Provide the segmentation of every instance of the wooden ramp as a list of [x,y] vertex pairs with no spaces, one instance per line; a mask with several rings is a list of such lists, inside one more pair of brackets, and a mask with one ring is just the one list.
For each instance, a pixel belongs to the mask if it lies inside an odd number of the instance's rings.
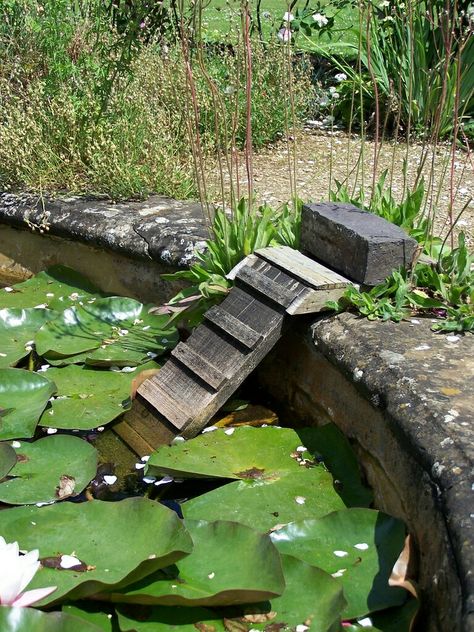
[[234,279],[235,285],[222,303],[206,312],[204,322],[196,328],[187,341],[179,343],[158,374],[142,383],[138,390],[139,398],[139,414],[125,419],[113,428],[133,449],[142,454],[170,441],[175,436],[193,437],[203,429],[213,416],[269,352],[281,336],[283,326],[288,316],[325,311],[326,301],[339,299],[350,281],[297,251],[287,247],[264,248],[248,257],[235,268],[229,276]]

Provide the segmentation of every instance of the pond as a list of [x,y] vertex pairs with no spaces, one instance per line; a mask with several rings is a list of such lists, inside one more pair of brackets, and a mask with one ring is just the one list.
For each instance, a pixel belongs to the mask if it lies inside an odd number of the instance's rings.
[[148,454],[135,455],[114,432],[114,424],[132,409],[139,381],[156,373],[180,337],[170,317],[149,312],[150,306],[124,297],[108,296],[73,270],[58,265],[25,282],[0,289],[0,560],[7,575],[0,583],[0,629],[5,630],[129,631],[190,630],[242,632],[291,630],[334,632],[341,629],[410,630],[418,607],[414,585],[405,576],[409,554],[404,523],[372,508],[372,494],[364,483],[349,442],[333,423],[317,428],[295,428],[262,406],[249,387],[243,389],[198,437],[186,441],[180,437]]

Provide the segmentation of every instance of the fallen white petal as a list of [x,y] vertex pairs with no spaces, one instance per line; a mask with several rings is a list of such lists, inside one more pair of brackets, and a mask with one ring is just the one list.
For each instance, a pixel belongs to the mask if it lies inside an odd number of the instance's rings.
[[301,505],[305,504],[306,498],[302,496],[296,496],[295,499],[296,503]]
[[337,551],[333,551],[333,554],[338,557],[344,557],[348,555],[348,552],[340,550],[335,550]]
[[203,429],[202,432],[203,433],[212,432],[218,429],[217,426],[208,426],[208,427]]
[[155,482],[154,485],[157,486],[170,483],[174,480],[172,476],[166,475],[161,479]]
[[117,476],[113,475],[104,475],[103,479],[106,484],[109,485],[113,485],[117,480]]
[[61,558],[60,564],[61,568],[68,569],[77,566],[81,565],[81,561],[77,558],[71,555],[62,555]]
[[230,436],[231,435],[235,432],[235,428],[229,428],[224,431],[226,435]]
[[366,543],[359,543],[354,545],[354,548],[356,548],[360,550],[367,550],[369,547],[370,546]]

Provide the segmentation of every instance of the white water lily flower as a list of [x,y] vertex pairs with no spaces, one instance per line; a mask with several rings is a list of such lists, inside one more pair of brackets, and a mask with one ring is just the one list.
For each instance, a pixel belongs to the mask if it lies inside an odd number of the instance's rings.
[[0,536],[0,606],[9,606],[24,607],[29,606],[47,596],[57,589],[57,586],[37,589],[23,592],[27,585],[30,583],[40,566],[38,558],[39,554],[39,550],[32,550],[24,555],[20,555],[18,542],[7,544],[4,538]]
[[327,17],[320,13],[316,13],[312,15],[313,19],[318,25],[320,27],[322,27],[328,24],[328,20]]

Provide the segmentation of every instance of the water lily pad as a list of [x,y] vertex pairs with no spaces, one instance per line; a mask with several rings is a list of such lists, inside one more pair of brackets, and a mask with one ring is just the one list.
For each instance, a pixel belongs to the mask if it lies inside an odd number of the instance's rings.
[[0,479],[4,477],[8,474],[15,464],[17,460],[17,456],[14,448],[10,444],[2,442],[0,445]]
[[121,604],[116,607],[120,631],[125,632],[173,632],[179,628],[179,632],[195,632],[201,630],[201,632],[225,632],[226,629],[222,620],[222,615],[213,610],[197,607],[141,606],[132,606],[128,604]]
[[414,620],[418,612],[420,605],[417,599],[411,598],[401,606],[392,608],[374,613],[371,617],[374,625],[374,629],[380,630],[380,632],[411,632]]
[[60,612],[45,613],[33,608],[5,607],[0,607],[0,629],[5,632],[102,632],[102,629],[92,623],[68,614]]
[[49,379],[53,380],[57,387],[57,394],[43,414],[39,422],[41,426],[52,426],[56,428],[86,430],[105,425],[132,407],[131,392],[132,382],[142,371],[157,370],[160,366],[154,362],[148,362],[129,371],[113,371],[84,366],[71,365],[61,368],[50,368],[45,372]]
[[115,627],[113,624],[113,609],[111,608],[107,609],[107,604],[99,603],[92,601],[84,601],[80,602],[75,602],[74,605],[63,605],[61,609],[62,612],[84,620],[97,626],[103,632],[113,632]]
[[220,429],[204,433],[188,442],[183,442],[170,446],[163,446],[153,453],[148,463],[150,473],[183,477],[204,477],[270,481],[287,472],[298,472],[302,470],[301,459],[311,459],[310,454],[301,445],[301,441],[296,432],[290,429],[270,427],[264,428],[241,427],[239,428]]
[[148,314],[146,306],[133,299],[118,297],[98,299],[93,303],[68,308],[55,319],[45,324],[38,332],[35,338],[37,352],[46,358],[48,362],[56,364],[83,363],[107,366],[113,365],[124,366],[137,365],[149,359],[151,354],[158,354],[173,347],[178,339],[177,329],[169,324],[169,316]]
[[281,566],[280,555],[268,536],[261,534],[246,526],[233,522],[186,521],[186,525],[194,543],[192,554],[178,562],[176,566],[165,569],[145,578],[138,583],[128,587],[120,593],[113,593],[112,597],[114,601],[131,603],[194,606],[221,606],[262,601],[280,595],[286,587]]
[[316,454],[322,458],[325,464],[338,482],[336,489],[347,506],[370,506],[373,500],[373,495],[370,489],[362,483],[360,471],[356,457],[348,440],[339,428],[333,422],[316,428],[304,428],[296,430],[301,441],[313,455]]
[[0,309],[0,368],[5,368],[16,365],[19,361],[30,353],[31,347],[30,343],[36,333],[44,323],[57,315],[52,310],[31,308],[27,309]]
[[349,619],[362,616],[374,611],[401,604],[406,600],[406,592],[402,589],[389,586],[388,581],[393,567],[404,545],[405,527],[401,521],[375,510],[359,508],[354,508],[335,512],[321,518],[291,523],[271,534],[272,539],[281,553],[292,555],[324,570],[332,575],[344,588],[347,605],[343,616]]
[[29,438],[33,436],[39,418],[50,398],[57,391],[54,383],[40,374],[20,369],[11,369],[0,369],[0,440],[19,438]]
[[39,440],[33,443],[22,442],[20,447],[15,449],[17,461],[13,468],[9,473],[9,478],[0,484],[0,501],[9,504],[29,504],[49,502],[66,498],[80,493],[95,476],[97,468],[97,452],[93,446],[78,437],[63,435],[54,435]]
[[0,289],[0,308],[32,308],[39,305],[54,310],[63,310],[67,307],[80,301],[86,300],[103,295],[97,287],[79,273],[72,269],[61,265],[55,265],[29,279],[21,283],[15,284],[12,288]]
[[302,469],[265,482],[260,479],[236,481],[190,500],[182,505],[182,510],[186,519],[203,520],[230,520],[245,524],[265,533],[276,525],[309,518],[320,517],[328,513],[344,507],[344,503],[334,489],[332,476],[321,467]]
[[[97,500],[83,503],[61,503],[43,507],[29,506],[14,508],[0,512],[0,532],[6,541],[18,541],[20,548],[25,550],[38,549],[43,565],[29,584],[28,589],[57,585],[57,590],[38,604],[44,605],[65,599],[77,599],[109,589],[125,586],[177,561],[192,551],[192,540],[175,512],[160,504],[144,498],[137,497],[115,502],[105,502]],[[72,556],[80,561],[80,565],[66,568],[60,566],[64,556]]]
[[249,632],[251,630],[295,630],[297,625],[305,625],[312,632],[336,632],[339,628],[340,614],[346,604],[341,586],[325,572],[291,556],[282,555],[282,561],[286,584],[286,588],[282,595],[269,601],[230,608],[224,608],[217,611],[200,608],[182,608],[158,607],[134,610],[130,607],[118,606],[117,611],[121,632],[170,632],[178,628],[184,632],[203,631]]

